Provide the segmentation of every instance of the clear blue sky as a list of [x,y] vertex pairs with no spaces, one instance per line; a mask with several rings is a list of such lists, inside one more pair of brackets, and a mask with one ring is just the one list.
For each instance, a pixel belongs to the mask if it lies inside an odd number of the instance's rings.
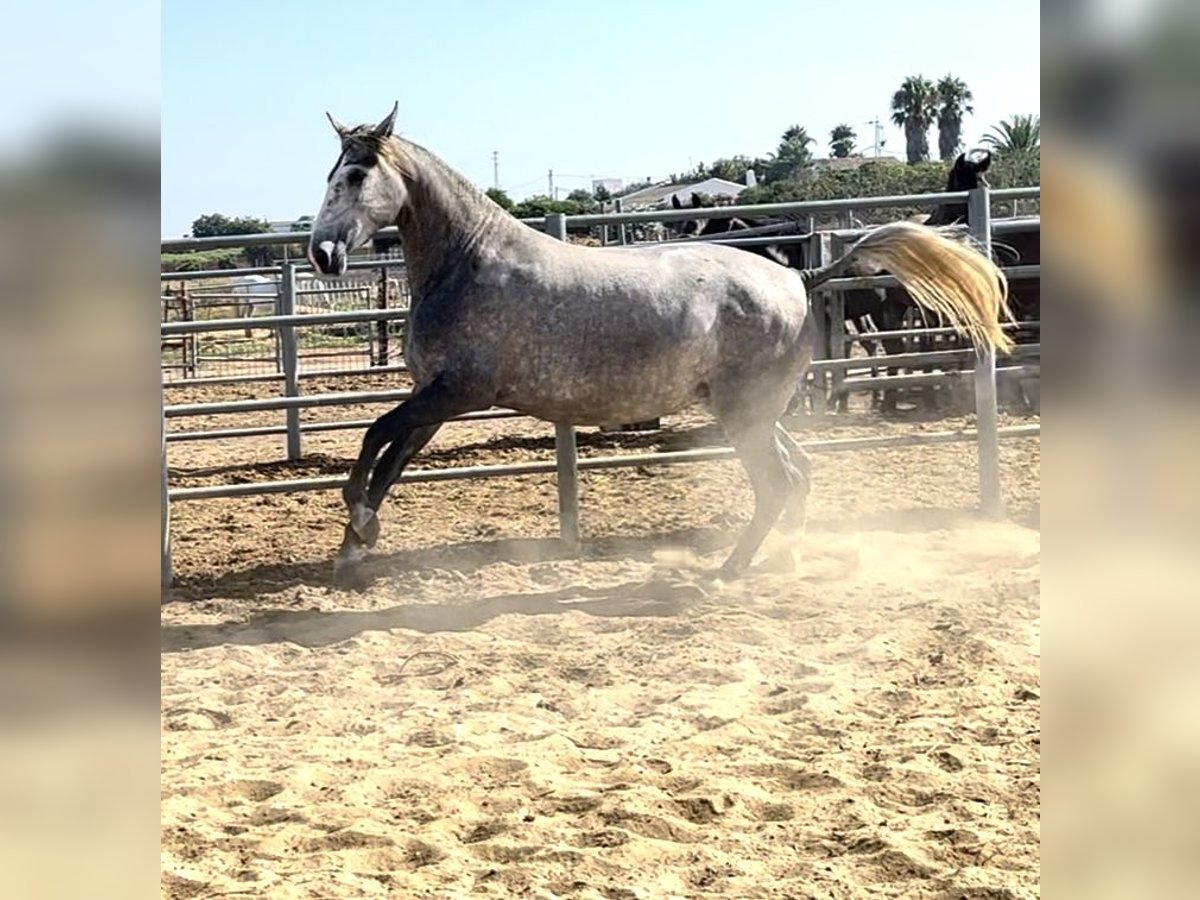
[[[162,11],[162,235],[182,236],[196,216],[212,212],[283,220],[315,212],[338,145],[323,115],[327,109],[344,122],[377,121],[399,100],[398,131],[441,156],[481,186],[492,185],[492,151],[500,151],[500,183],[515,199],[546,190],[547,170],[554,168],[558,187],[588,187],[591,177],[657,178],[721,156],[766,154],[789,125],[798,122],[823,141],[818,155],[826,154],[829,129],[843,121],[853,125],[862,147],[873,143],[872,117],[887,118],[891,95],[908,74],[961,76],[975,92],[975,115],[967,119],[965,139],[972,144],[994,123],[1012,114],[1040,112],[1040,20],[1037,0],[993,4],[882,0],[738,5],[724,0],[600,0],[585,3],[538,0],[339,0],[332,2],[257,0],[164,0]],[[903,134],[888,124],[885,151],[903,158]]]
[[41,0],[4,3],[5,40],[0,56],[0,82],[6,86],[3,114],[0,118],[0,156],[23,155],[63,126],[84,124],[126,134],[151,135],[158,125],[160,8],[158,0],[110,0],[104,3],[84,3],[77,0]]

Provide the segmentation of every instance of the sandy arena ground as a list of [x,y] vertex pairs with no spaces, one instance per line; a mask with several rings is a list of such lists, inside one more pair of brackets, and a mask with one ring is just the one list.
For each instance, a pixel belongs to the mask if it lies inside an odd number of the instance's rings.
[[[343,513],[337,492],[175,504],[173,528],[178,589],[162,611],[162,896],[167,897],[526,897],[1031,898],[1039,894],[1039,441],[1025,438],[1001,445],[1008,521],[988,524],[973,517],[977,480],[973,444],[816,454],[809,528],[788,571],[785,539],[776,536],[755,573],[728,585],[708,580],[751,510],[750,489],[736,462],[584,473],[581,483],[585,550],[575,559],[558,551],[555,484],[550,476],[405,486],[392,492],[368,590],[354,594],[331,587],[329,561],[341,537]],[[306,435],[304,464],[280,464],[282,437],[171,446],[173,485],[345,473],[362,433]],[[447,426],[413,468],[552,458],[552,428],[523,420]],[[581,434],[581,455],[686,448],[720,440],[702,415],[688,413],[653,435]],[[861,411],[798,433],[800,440],[969,427],[968,419],[882,421]],[[172,389],[167,402],[267,395],[270,387]],[[194,428],[283,421],[272,414],[179,423]],[[339,391],[371,386],[342,380]]]

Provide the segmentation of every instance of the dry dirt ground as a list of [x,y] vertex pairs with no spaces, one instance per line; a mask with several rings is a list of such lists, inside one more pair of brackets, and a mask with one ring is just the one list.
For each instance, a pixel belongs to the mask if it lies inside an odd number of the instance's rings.
[[[331,587],[329,564],[344,522],[337,492],[175,504],[173,527],[178,588],[162,610],[162,893],[164,897],[812,897],[1031,898],[1039,885],[1039,441],[1021,438],[1002,445],[1007,521],[987,524],[972,515],[977,477],[973,444],[817,454],[808,533],[796,541],[776,536],[757,571],[728,585],[709,579],[751,509],[749,487],[735,462],[584,473],[581,481],[585,547],[577,558],[559,552],[552,476],[406,485],[385,506],[372,586],[357,594]],[[279,464],[282,437],[171,446],[173,485],[345,473],[362,433],[354,431],[306,436],[303,464]],[[449,425],[414,468],[552,458],[551,428],[525,420]],[[581,434],[581,455],[684,448],[720,440],[701,414],[688,414],[654,435]],[[797,431],[800,439],[969,427],[969,419],[881,421],[861,411]],[[269,387],[170,391],[167,402],[265,394]],[[272,413],[208,421],[205,427],[282,421]]]

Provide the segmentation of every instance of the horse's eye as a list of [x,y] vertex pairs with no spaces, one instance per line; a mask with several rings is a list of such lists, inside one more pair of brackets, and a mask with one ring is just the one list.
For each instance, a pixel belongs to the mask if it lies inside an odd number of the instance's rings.
[[365,178],[365,173],[361,170],[356,169],[349,172],[346,177],[346,183],[352,187],[357,187],[361,185]]

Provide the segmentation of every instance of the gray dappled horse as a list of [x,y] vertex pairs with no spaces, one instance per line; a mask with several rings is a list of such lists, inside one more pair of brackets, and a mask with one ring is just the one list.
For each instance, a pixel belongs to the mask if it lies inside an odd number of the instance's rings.
[[371,424],[342,493],[350,515],[334,573],[343,584],[361,581],[360,562],[379,535],[377,511],[402,470],[448,418],[501,405],[549,422],[599,426],[652,419],[704,401],[722,427],[752,482],[756,509],[720,573],[729,577],[745,569],[781,514],[792,527],[801,526],[811,467],[803,451],[777,422],[811,359],[817,330],[809,314],[808,290],[865,260],[893,272],[920,304],[944,315],[979,345],[1006,352],[1011,343],[999,327],[1007,290],[1001,271],[967,244],[927,227],[898,222],[871,231],[835,263],[802,273],[734,248],[711,244],[586,247],[562,243],[517,221],[429,151],[393,134],[396,108],[377,125],[343,126],[329,116],[342,145],[311,233],[308,257],[319,272],[344,274],[348,255],[387,225],[398,225],[413,292],[404,355],[415,384],[412,397]]

